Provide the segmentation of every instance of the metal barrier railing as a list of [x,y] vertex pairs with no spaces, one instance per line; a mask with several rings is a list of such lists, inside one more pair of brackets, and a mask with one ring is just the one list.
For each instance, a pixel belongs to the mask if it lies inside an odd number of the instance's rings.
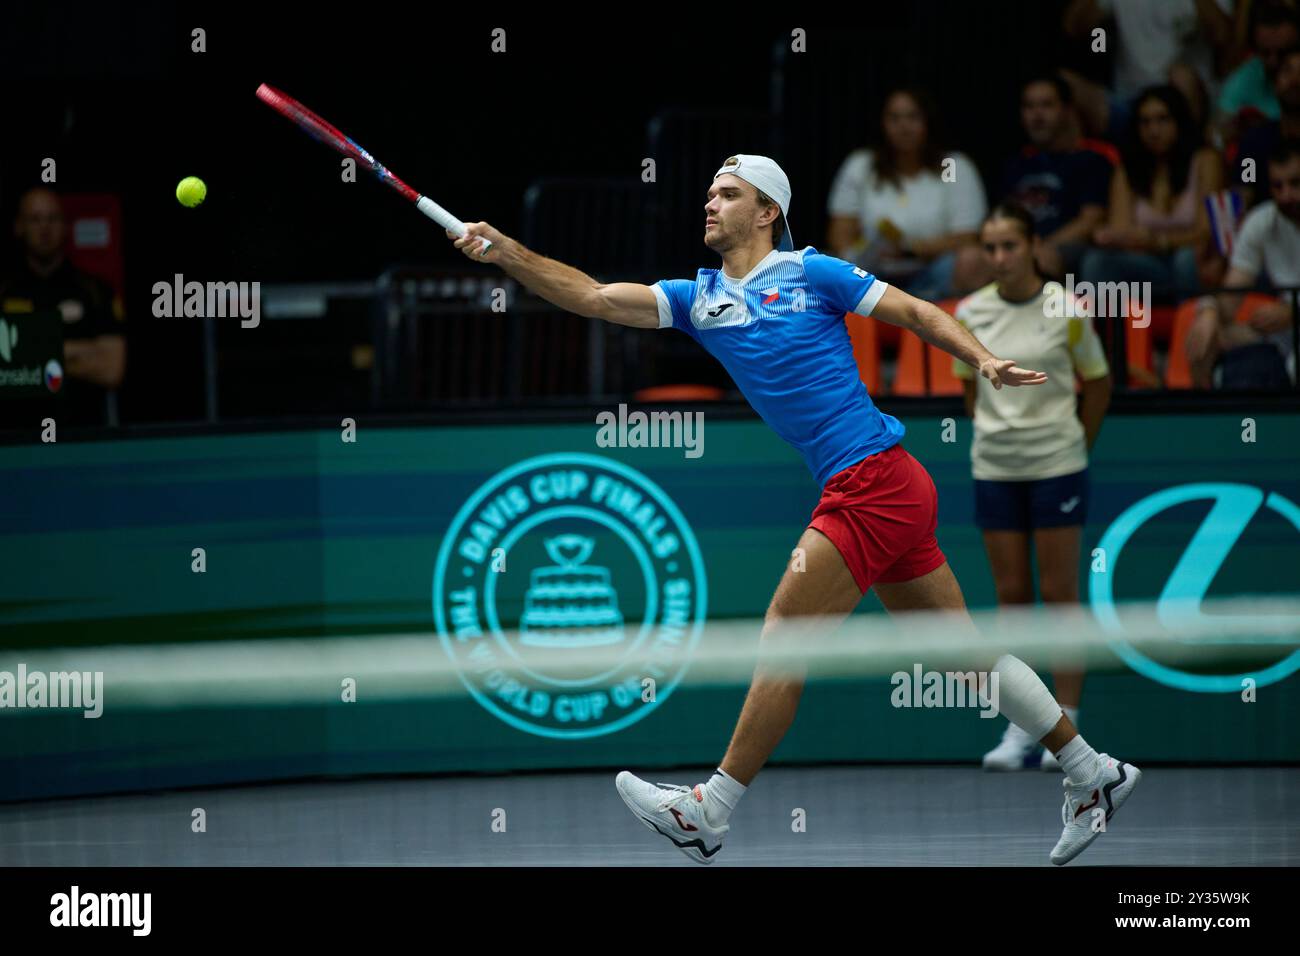
[[[1288,329],[1261,336],[1260,340],[1278,346],[1290,381],[1289,390],[1300,392],[1300,377],[1296,370],[1296,356],[1300,355],[1300,287],[1287,286],[1265,291],[1257,287],[1243,288],[1220,287],[1176,296],[1161,306],[1147,302],[1140,308],[1116,308],[1109,306],[1096,309],[1095,327],[1102,336],[1117,388],[1122,391],[1149,391],[1150,386],[1133,386],[1129,379],[1135,370],[1145,370],[1161,380],[1161,387],[1167,390],[1197,390],[1196,386],[1182,381],[1170,383],[1173,368],[1186,368],[1188,361],[1185,351],[1188,327],[1202,301],[1214,299],[1223,323],[1246,323],[1261,304],[1260,298],[1273,299],[1289,308],[1290,320]],[[1131,346],[1145,347],[1147,354],[1131,354]],[[1156,338],[1164,348],[1159,351],[1154,348]],[[1125,369],[1129,374],[1119,375],[1115,370]]]
[[[445,406],[496,408],[551,402],[602,402],[624,400],[645,382],[638,375],[659,348],[662,336],[570,315],[533,296],[497,270],[451,271],[419,266],[397,266],[370,282],[263,285],[263,318],[273,323],[310,320],[331,322],[338,303],[349,299],[353,313],[369,316],[369,329],[357,328],[358,348],[368,355],[368,408],[370,412],[403,411]],[[1130,315],[1116,313],[1096,320],[1113,369],[1117,392],[1136,391],[1118,371],[1130,367]],[[215,320],[206,319],[203,342],[205,420],[222,421],[222,368]],[[1292,356],[1300,353],[1300,288],[1288,288],[1272,293],[1290,305]],[[678,381],[669,355],[668,366],[654,369],[654,379],[661,382]],[[1167,363],[1182,343],[1177,334],[1160,343]],[[1258,290],[1213,290],[1200,296],[1234,294]],[[1300,392],[1292,357],[1292,390]],[[1196,392],[1202,400],[1212,393]]]

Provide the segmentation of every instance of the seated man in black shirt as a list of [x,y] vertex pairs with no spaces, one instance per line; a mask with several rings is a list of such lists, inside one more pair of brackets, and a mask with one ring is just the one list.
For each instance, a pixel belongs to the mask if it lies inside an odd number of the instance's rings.
[[1021,117],[1029,144],[1005,165],[1001,194],[1027,209],[1034,218],[1036,234],[1039,238],[1038,267],[1048,277],[1059,279],[1078,270],[1078,265],[1094,231],[1104,224],[1113,162],[1105,152],[1109,147],[1079,138],[1070,88],[1059,76],[1049,74],[1032,78],[1022,86]]
[[[63,320],[65,381],[54,417],[58,424],[89,425],[107,423],[107,392],[119,387],[124,377],[127,347],[121,326],[122,305],[108,284],[75,268],[64,256],[65,225],[60,198],[48,188],[34,187],[20,197],[14,231],[23,248],[20,261],[0,277],[0,313],[11,314],[56,310]],[[15,421],[16,408],[0,409],[0,416],[10,425],[37,425],[40,419]]]

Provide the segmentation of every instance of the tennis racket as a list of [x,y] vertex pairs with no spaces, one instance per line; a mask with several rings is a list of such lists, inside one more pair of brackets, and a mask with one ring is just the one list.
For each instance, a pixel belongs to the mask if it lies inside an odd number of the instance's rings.
[[[458,237],[463,237],[467,230],[462,222],[430,198],[417,192],[377,161],[374,157],[351,138],[288,95],[265,84],[261,84],[256,91],[257,97],[280,114],[293,122],[309,135],[340,153],[365,165],[379,179],[397,191],[416,206],[421,212]],[[489,240],[481,238],[480,256],[485,255],[492,246]]]

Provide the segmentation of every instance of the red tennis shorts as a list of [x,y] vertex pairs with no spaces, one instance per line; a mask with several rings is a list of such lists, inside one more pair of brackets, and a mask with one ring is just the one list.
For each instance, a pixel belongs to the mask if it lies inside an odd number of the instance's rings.
[[827,483],[808,526],[826,535],[842,555],[863,593],[876,583],[899,583],[922,576],[941,566],[946,560],[936,541],[937,491],[926,469],[899,444],[834,474]]

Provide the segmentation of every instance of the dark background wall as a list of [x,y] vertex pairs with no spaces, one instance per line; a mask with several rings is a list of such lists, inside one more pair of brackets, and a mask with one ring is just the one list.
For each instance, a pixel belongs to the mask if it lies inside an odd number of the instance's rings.
[[[648,152],[647,123],[665,110],[768,111],[767,142],[737,144],[732,152],[771,148],[794,180],[791,219],[798,244],[822,243],[826,187],[847,150],[864,143],[889,85],[914,82],[930,89],[941,108],[945,140],[973,157],[990,181],[1020,139],[1016,105],[1019,80],[1041,67],[1067,61],[1105,69],[1058,38],[1061,1],[862,3],[816,23],[791,11],[782,18],[724,9],[625,6],[593,11],[552,7],[546,16],[494,8],[477,19],[439,6],[303,9],[299,20],[148,3],[10,7],[0,18],[0,69],[7,92],[0,169],[0,216],[9,221],[19,192],[37,180],[42,157],[56,157],[61,191],[112,191],[122,196],[132,379],[124,393],[127,413],[147,406],[183,417],[198,407],[198,329],[149,319],[152,284],[178,273],[204,281],[371,279],[393,262],[463,263],[436,228],[364,174],[356,184],[340,183],[338,156],[308,139],[254,99],[261,81],[283,88],[339,126],[405,179],[465,219],[486,219],[508,232],[519,229],[523,192],[538,177],[603,176],[636,181]],[[712,262],[696,235],[683,235],[673,248],[654,252],[663,276]],[[176,181],[189,174],[205,178],[210,196],[197,211],[180,208],[174,197]],[[808,50],[774,69],[774,50],[797,26],[807,30]],[[682,175],[698,177],[700,201],[721,154]],[[507,29],[507,53],[490,52],[491,29]],[[207,53],[190,52],[192,28],[207,30]],[[658,182],[688,198],[689,183]]]

